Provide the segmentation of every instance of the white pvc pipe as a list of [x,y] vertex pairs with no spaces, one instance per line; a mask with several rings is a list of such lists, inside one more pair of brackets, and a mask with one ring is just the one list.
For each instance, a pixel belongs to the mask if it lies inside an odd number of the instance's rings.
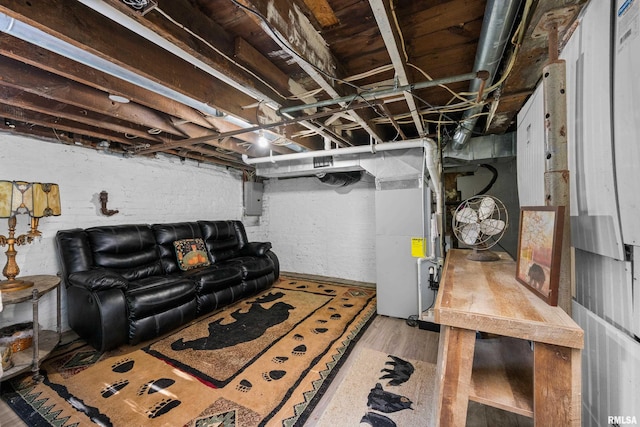
[[420,148],[425,146],[424,138],[398,142],[377,144],[356,146],[326,150],[320,150],[274,156],[254,158],[250,158],[244,153],[242,157],[245,163],[251,165],[263,163],[274,163],[282,161],[329,156],[337,156],[353,154],[371,153],[375,154],[376,152],[394,150],[416,148]]
[[[436,213],[440,219],[443,212],[443,207],[441,191],[441,180],[439,166],[438,147],[434,140],[427,138],[418,138],[411,140],[396,142],[356,146],[325,150],[319,150],[273,156],[254,158],[250,158],[245,154],[242,155],[243,162],[250,165],[265,163],[274,163],[282,161],[294,160],[330,156],[337,156],[355,154],[372,153],[395,150],[417,148],[424,148],[425,160],[427,169],[431,178],[429,184],[432,191],[436,196]],[[438,221],[439,230],[441,230],[441,225]]]

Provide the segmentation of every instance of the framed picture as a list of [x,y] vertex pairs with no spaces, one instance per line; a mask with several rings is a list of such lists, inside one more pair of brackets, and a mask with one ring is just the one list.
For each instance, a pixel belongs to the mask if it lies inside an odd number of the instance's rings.
[[542,206],[540,207],[522,207],[520,214],[519,241],[518,245],[516,279],[541,298],[551,305],[556,306],[558,298],[558,288],[564,214],[564,206]]

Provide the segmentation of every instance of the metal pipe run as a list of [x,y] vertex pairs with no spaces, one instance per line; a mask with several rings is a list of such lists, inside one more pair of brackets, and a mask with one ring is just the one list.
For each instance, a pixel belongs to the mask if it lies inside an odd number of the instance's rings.
[[436,86],[440,85],[472,80],[478,78],[478,73],[474,72],[465,74],[411,84],[383,90],[363,92],[338,98],[325,100],[310,104],[305,104],[281,108],[276,113],[282,115],[307,109],[314,108],[323,107],[345,102],[346,103],[359,99],[367,101],[388,97],[402,93]]
[[[486,6],[480,38],[476,55],[474,67],[475,71],[486,70],[490,73],[490,79],[487,83],[491,85],[494,79],[513,26],[521,0],[507,1],[489,0]],[[454,134],[452,146],[455,150],[460,150],[468,143],[473,129],[478,119],[478,114],[482,112],[483,106],[479,105],[464,112],[463,119]],[[475,80],[470,83],[469,92],[479,92],[484,81]]]

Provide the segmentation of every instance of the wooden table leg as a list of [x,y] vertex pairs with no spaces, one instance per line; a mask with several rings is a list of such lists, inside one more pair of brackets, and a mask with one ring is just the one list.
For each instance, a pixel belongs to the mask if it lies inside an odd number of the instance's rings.
[[436,425],[444,427],[453,426],[465,426],[466,422],[469,392],[469,388],[471,377],[476,335],[475,331],[451,327],[442,326],[439,343],[436,390],[437,394]]
[[569,426],[580,427],[581,421],[581,350],[536,342],[534,346],[534,426]]

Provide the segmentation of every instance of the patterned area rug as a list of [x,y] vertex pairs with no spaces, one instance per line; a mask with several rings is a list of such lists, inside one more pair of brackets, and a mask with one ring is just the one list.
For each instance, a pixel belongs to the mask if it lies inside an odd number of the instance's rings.
[[3,398],[30,426],[92,426],[293,426],[302,425],[354,344],[375,314],[376,302],[375,289],[344,286],[323,282],[283,278],[272,288],[254,297],[241,301],[142,348],[123,348],[101,355],[81,342],[62,348],[41,367],[45,380],[35,385],[28,376],[12,381],[10,391],[3,385]]
[[370,349],[364,348],[356,354],[347,375],[340,384],[321,417],[317,427],[353,426],[368,425],[375,427],[396,427],[433,426],[432,418],[435,401],[434,395],[436,368],[435,364],[402,358]]

